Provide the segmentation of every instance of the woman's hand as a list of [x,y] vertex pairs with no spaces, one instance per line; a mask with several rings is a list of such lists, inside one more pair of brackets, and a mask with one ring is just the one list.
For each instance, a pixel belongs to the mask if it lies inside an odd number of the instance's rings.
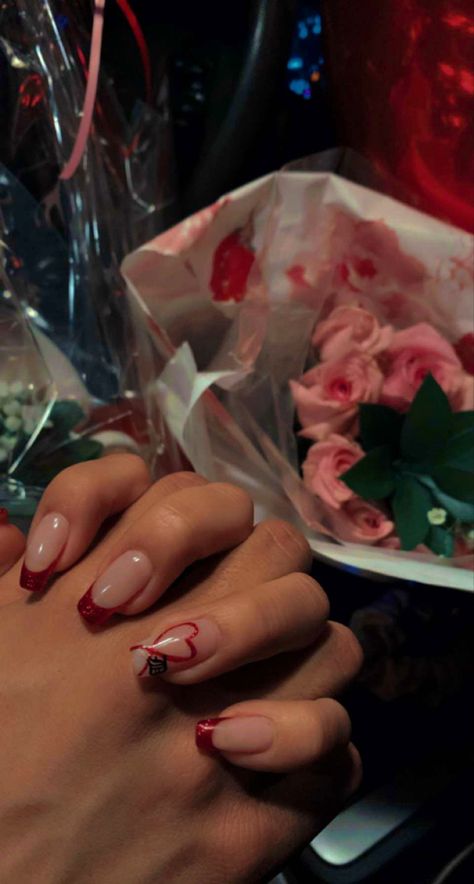
[[0,576],[12,568],[24,551],[25,542],[22,534],[14,525],[10,524],[8,511],[4,507],[0,507]]
[[135,455],[113,454],[101,459],[72,466],[61,473],[51,482],[41,500],[32,523],[20,580],[21,586],[31,591],[42,592],[52,577],[73,565],[88,548],[102,526],[108,519],[121,513],[144,493],[151,483],[147,467],[142,459]]
[[[360,781],[360,761],[351,743],[347,713],[333,698],[355,674],[361,660],[358,644],[348,629],[327,622],[327,600],[319,586],[304,573],[311,561],[305,540],[285,522],[267,522],[252,530],[252,507],[245,493],[228,485],[212,485],[192,474],[177,474],[151,487],[129,508],[89,554],[63,574],[46,594],[18,598],[16,567],[0,579],[0,597],[6,600],[0,620],[0,695],[4,716],[0,745],[0,881],[79,884],[92,880],[98,884],[140,884],[151,881],[221,884],[258,881],[321,828]],[[69,527],[65,550],[75,562],[93,536],[102,518],[86,530],[79,524],[85,510],[67,510]],[[63,514],[63,503],[59,477],[53,511]],[[142,615],[112,620],[102,629],[106,615],[117,612]],[[38,521],[51,512],[46,493]]]

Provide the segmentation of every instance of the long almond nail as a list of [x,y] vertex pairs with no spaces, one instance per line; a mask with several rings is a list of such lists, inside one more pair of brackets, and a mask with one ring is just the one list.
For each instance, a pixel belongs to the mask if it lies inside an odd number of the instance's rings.
[[196,727],[196,744],[198,748],[208,752],[219,751],[225,753],[240,753],[251,754],[265,752],[271,747],[274,737],[274,725],[271,719],[264,716],[237,716],[201,720]]
[[220,635],[217,625],[208,619],[199,619],[192,621],[185,621],[170,627],[156,636],[130,648],[133,654],[133,665],[137,676],[144,678],[188,669],[210,658],[217,651]]
[[130,550],[120,556],[98,577],[78,603],[78,609],[83,618],[90,623],[97,625],[102,625],[116,612],[120,610],[147,586],[153,575],[153,566],[148,557],[142,551]]
[[49,513],[39,523],[28,539],[23,566],[20,577],[20,586],[32,592],[40,592],[44,590],[55,570],[60,557],[66,545],[70,528],[68,520],[59,513]]

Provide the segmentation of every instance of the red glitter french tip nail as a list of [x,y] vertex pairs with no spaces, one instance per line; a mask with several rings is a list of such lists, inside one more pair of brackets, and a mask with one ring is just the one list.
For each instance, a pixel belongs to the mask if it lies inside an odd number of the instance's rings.
[[23,564],[20,576],[20,586],[27,591],[38,593],[44,591],[55,570],[56,561],[47,568],[41,571],[32,571]]
[[77,609],[83,618],[89,623],[95,625],[102,625],[107,622],[117,609],[113,608],[104,608],[96,604],[92,597],[92,589],[93,585],[91,585],[87,592],[82,596],[77,605]]
[[217,753],[218,751],[213,744],[212,737],[215,727],[222,721],[227,720],[226,717],[216,717],[199,721],[196,726],[195,739],[196,745],[199,749],[209,753]]
[[8,523],[9,519],[9,514],[7,509],[3,507],[0,507],[0,525],[3,525]]

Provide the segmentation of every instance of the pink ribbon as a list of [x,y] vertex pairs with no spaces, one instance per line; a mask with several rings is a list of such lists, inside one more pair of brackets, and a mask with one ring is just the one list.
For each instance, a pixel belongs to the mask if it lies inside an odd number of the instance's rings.
[[88,75],[82,117],[71,156],[59,176],[61,180],[68,180],[74,175],[84,153],[91,126],[96,96],[100,64],[104,14],[105,0],[96,0],[95,5],[92,32]]
[[[95,0],[90,52],[85,95],[81,120],[71,155],[59,176],[61,180],[69,180],[77,170],[85,151],[91,127],[97,91],[101,54],[103,32],[105,0]],[[145,40],[137,18],[126,0],[117,0],[119,6],[131,28],[138,46],[144,70],[147,98],[150,102],[152,89],[151,76],[151,64]]]

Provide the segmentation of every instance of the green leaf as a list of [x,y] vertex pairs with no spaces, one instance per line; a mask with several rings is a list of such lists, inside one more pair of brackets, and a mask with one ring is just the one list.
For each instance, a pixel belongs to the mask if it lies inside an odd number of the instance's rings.
[[446,395],[434,378],[429,373],[424,380],[416,395],[406,416],[401,435],[401,450],[403,457],[410,461],[424,461],[429,458],[445,445],[452,429],[452,410]]
[[443,465],[453,466],[461,470],[469,471],[474,469],[474,428],[470,431],[466,431],[462,434],[460,434],[449,439],[446,447],[443,453],[442,460]]
[[432,507],[432,498],[428,489],[418,482],[416,478],[405,476],[400,476],[397,481],[396,490],[391,502],[397,531],[401,541],[402,550],[410,550],[424,542],[430,528],[427,514]]
[[452,423],[453,431],[455,434],[463,432],[474,427],[474,410],[466,411],[457,412],[453,414]]
[[362,447],[367,452],[379,447],[389,445],[394,451],[398,451],[400,437],[404,416],[393,409],[383,405],[363,403],[359,407],[360,435]]
[[395,475],[392,465],[392,455],[388,446],[374,449],[361,460],[339,477],[353,491],[365,499],[374,500],[382,499],[391,495],[395,487]]
[[454,467],[444,465],[435,467],[432,472],[433,479],[440,488],[449,495],[461,501],[469,503],[474,503],[474,473],[472,471],[458,469]]
[[85,417],[84,413],[78,403],[72,400],[61,400],[54,405],[51,411],[50,419],[53,423],[55,431],[66,437],[70,431],[74,430]]
[[[437,458],[437,462],[443,465],[447,465],[468,471],[474,470],[474,412],[463,412],[453,415],[453,431],[444,447]],[[456,417],[466,415],[473,415],[472,419],[460,421],[456,421]]]
[[425,542],[428,547],[436,554],[446,557],[451,557],[454,552],[454,538],[452,533],[440,526],[431,526]]

